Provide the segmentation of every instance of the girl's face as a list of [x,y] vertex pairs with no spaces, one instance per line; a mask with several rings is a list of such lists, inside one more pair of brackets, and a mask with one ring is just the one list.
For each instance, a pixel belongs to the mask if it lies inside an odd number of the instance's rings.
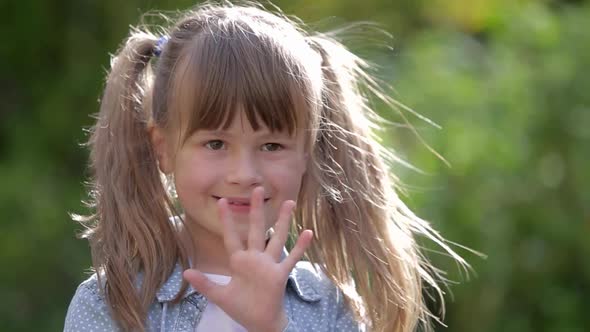
[[287,133],[271,133],[261,120],[259,131],[254,131],[243,111],[235,116],[229,128],[225,130],[198,130],[176,151],[165,147],[167,143],[158,144],[158,139],[154,140],[156,150],[159,156],[160,167],[164,173],[173,173],[178,196],[188,222],[193,224],[202,237],[207,234],[222,236],[222,232],[217,205],[218,198],[227,198],[236,228],[241,238],[246,241],[249,222],[249,207],[252,189],[259,186],[264,187],[266,229],[272,227],[277,220],[279,208],[284,201],[297,199],[306,165],[307,158],[304,149],[304,138],[299,130],[297,135],[291,136]]

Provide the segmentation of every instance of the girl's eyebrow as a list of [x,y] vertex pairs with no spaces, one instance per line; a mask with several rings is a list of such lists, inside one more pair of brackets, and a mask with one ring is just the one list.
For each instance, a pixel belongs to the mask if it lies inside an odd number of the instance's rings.
[[196,134],[201,135],[212,136],[226,138],[233,138],[235,135],[228,131],[224,130],[215,130],[201,129],[196,132]]
[[264,132],[263,132],[259,135],[258,136],[263,139],[268,138],[273,138],[282,137],[280,138],[287,137],[291,137],[291,135],[285,131],[278,131],[272,132],[266,131]]
[[229,136],[233,136],[232,134],[225,131],[219,130],[213,130],[201,129],[203,130],[199,130],[196,132],[201,134],[208,135],[219,136],[224,137]]
[[[285,137],[291,137],[287,132],[283,132],[277,131],[273,132],[266,130],[260,130],[255,132],[254,136],[257,136],[262,139],[268,138]],[[204,129],[199,131],[205,135],[209,135],[221,137],[227,137],[232,138],[235,136],[241,136],[239,135],[235,135],[229,131],[223,130],[208,130]]]

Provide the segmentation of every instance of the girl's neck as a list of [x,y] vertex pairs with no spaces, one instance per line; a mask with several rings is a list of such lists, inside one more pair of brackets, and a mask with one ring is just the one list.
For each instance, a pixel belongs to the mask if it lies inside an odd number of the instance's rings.
[[[183,241],[187,246],[187,248],[193,248],[190,252],[190,259],[192,266],[202,272],[223,275],[231,275],[229,264],[229,256],[225,247],[222,235],[216,234],[200,226],[188,217],[185,217],[185,223],[190,224],[190,228],[182,227],[182,235]],[[190,246],[191,240],[194,246]]]

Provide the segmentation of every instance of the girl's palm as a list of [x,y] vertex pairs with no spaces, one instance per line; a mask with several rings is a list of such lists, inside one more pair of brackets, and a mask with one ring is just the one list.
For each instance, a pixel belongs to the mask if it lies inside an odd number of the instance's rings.
[[302,232],[290,254],[281,262],[282,249],[287,241],[291,212],[295,205],[293,201],[287,201],[282,204],[278,220],[275,225],[275,232],[266,246],[265,239],[265,226],[263,206],[263,199],[264,193],[262,188],[255,188],[252,193],[249,216],[250,220],[247,245],[245,248],[236,233],[226,199],[221,198],[218,203],[223,227],[224,244],[230,256],[231,281],[226,285],[219,285],[212,282],[198,270],[193,269],[185,271],[183,275],[193,286],[235,320],[251,332],[266,331],[281,331],[287,323],[287,319],[283,305],[285,286],[290,272],[301,258],[309,245],[313,236],[309,229]]

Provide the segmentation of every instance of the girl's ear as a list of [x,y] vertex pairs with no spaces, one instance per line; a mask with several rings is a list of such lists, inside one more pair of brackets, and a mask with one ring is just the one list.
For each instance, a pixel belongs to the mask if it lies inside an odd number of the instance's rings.
[[169,174],[173,172],[173,163],[169,149],[169,145],[164,132],[161,128],[155,126],[151,126],[148,130],[152,146],[156,155],[158,161],[158,165],[161,172],[165,174]]

